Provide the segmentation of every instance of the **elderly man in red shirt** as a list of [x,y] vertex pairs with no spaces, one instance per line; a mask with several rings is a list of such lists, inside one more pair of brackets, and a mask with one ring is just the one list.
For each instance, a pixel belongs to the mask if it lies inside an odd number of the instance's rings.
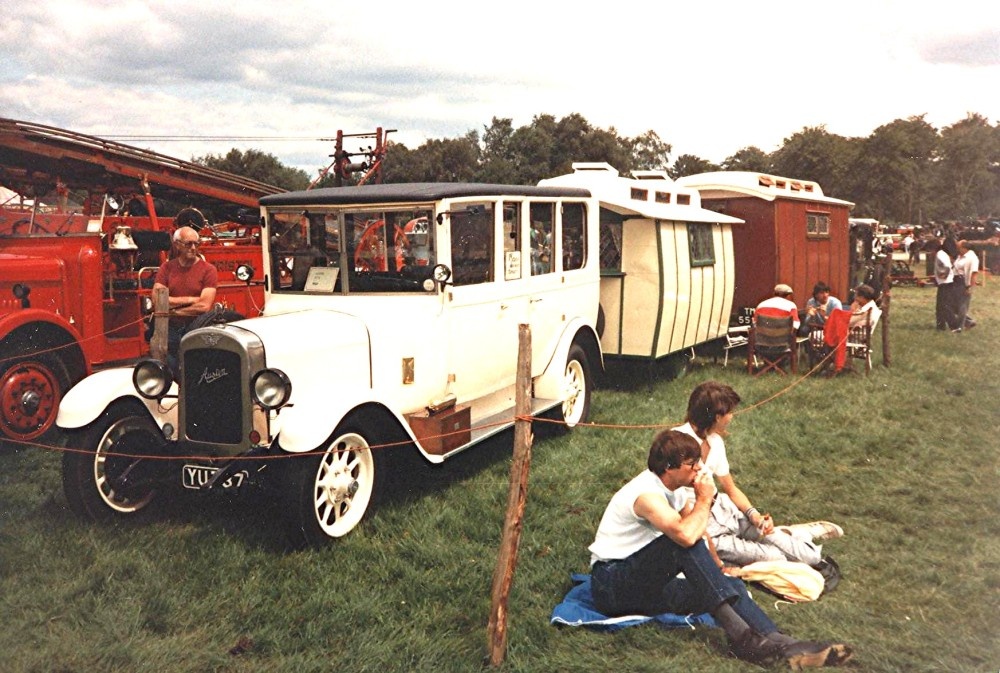
[[200,238],[198,232],[191,227],[184,226],[177,229],[172,236],[176,255],[159,267],[152,289],[167,288],[169,295],[169,312],[168,351],[171,359],[176,358],[181,338],[195,319],[213,307],[217,289],[217,271],[215,266],[205,261],[199,253]]

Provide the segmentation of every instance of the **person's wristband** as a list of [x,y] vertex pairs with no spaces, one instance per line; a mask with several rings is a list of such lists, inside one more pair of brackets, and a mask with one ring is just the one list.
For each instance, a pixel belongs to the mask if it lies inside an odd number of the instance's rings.
[[758,509],[755,507],[749,507],[744,513],[744,514],[748,520],[751,520],[752,514],[755,513],[760,514]]

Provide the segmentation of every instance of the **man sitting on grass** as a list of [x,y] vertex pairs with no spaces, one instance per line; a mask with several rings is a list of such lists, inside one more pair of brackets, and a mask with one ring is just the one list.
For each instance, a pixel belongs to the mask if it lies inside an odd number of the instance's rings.
[[[753,663],[768,664],[784,659],[793,669],[840,665],[850,658],[853,650],[845,644],[796,640],[784,634],[753,601],[741,580],[722,574],[721,565],[711,553],[704,539],[714,491],[711,475],[701,472],[700,446],[692,436],[669,429],[656,436],[648,453],[647,468],[616,492],[605,511],[592,546],[592,589],[595,606],[609,616],[636,614],[654,615],[668,612],[684,614],[709,612],[726,633],[730,655]],[[694,503],[689,501],[691,490],[683,487],[693,487]]]

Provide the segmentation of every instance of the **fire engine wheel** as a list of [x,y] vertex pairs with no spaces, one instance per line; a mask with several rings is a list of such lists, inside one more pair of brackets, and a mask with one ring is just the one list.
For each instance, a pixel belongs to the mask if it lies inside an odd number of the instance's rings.
[[386,449],[372,447],[378,443],[375,435],[351,426],[343,426],[333,433],[325,445],[306,455],[288,457],[283,462],[281,493],[285,500],[283,509],[287,513],[290,538],[294,545],[318,546],[349,533],[361,522],[377,500],[384,480],[387,462]]
[[558,419],[565,423],[566,427],[571,428],[589,418],[590,399],[593,385],[590,366],[586,353],[579,345],[575,344],[570,347],[563,380],[563,401]]
[[97,420],[81,429],[67,432],[67,452],[63,454],[62,473],[64,493],[73,512],[82,517],[99,522],[136,514],[150,504],[156,494],[156,486],[151,483],[152,461],[133,457],[144,454],[156,454],[156,448],[162,445],[163,439],[158,427],[141,405],[134,402],[117,402],[108,408]]
[[[48,356],[37,356],[14,362],[0,373],[0,421],[3,435],[18,442],[25,442],[41,438],[53,428],[60,400],[69,383],[65,368],[59,360]],[[0,370],[5,365],[0,361]]]

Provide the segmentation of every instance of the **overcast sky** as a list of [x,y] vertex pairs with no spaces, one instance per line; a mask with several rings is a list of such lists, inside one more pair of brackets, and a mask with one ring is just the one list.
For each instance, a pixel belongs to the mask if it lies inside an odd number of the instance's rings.
[[529,124],[535,115],[580,113],[592,124],[630,137],[652,130],[673,147],[672,159],[687,152],[717,162],[752,144],[769,153],[802,127],[824,125],[832,133],[860,137],[893,120],[920,114],[939,129],[975,112],[1000,122],[1000,7],[989,0],[841,0],[834,2],[750,2],[743,0],[688,2],[622,0],[587,3],[506,0],[502,2],[385,1],[375,2],[241,0],[236,2],[73,0],[5,0],[0,32],[0,116],[48,124],[98,136],[177,135],[303,138],[307,140],[198,141],[122,140],[181,158],[255,147],[312,173],[329,162],[332,145],[315,139],[382,128],[399,130],[389,137],[412,148],[431,138],[452,138],[488,126],[493,116],[512,118],[515,127]]

